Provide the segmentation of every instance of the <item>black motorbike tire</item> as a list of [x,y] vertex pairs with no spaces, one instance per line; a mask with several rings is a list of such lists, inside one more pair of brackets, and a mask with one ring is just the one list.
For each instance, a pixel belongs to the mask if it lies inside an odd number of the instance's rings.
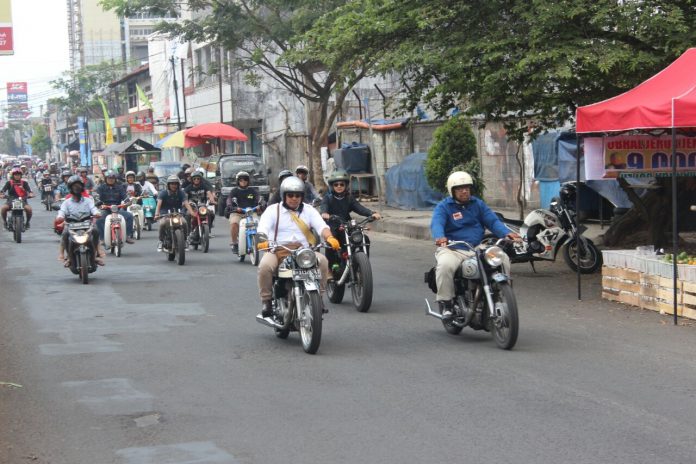
[[89,284],[89,262],[87,258],[87,252],[83,252],[78,255],[79,259],[80,279],[83,284]]
[[370,262],[366,254],[362,252],[358,252],[353,255],[353,274],[356,278],[352,281],[351,291],[353,299],[353,304],[357,311],[361,312],[365,312],[369,311],[372,302],[373,290],[373,280]]
[[[302,300],[303,306],[298,312],[298,318],[300,326],[300,335],[304,351],[309,354],[315,354],[319,347],[321,339],[322,329],[322,317],[323,319],[321,297],[318,291],[305,291]],[[302,325],[305,317],[311,318],[308,329]]]
[[177,258],[177,265],[185,265],[185,246],[186,246],[184,237],[182,229],[177,229],[174,233],[174,238],[176,250]]
[[209,227],[206,223],[202,227],[200,242],[203,253],[208,253],[209,249],[210,236]]
[[[591,240],[585,238],[587,245],[587,251],[590,253],[587,260],[580,259],[580,274],[590,274],[595,272],[602,266],[602,257],[601,253]],[[567,265],[576,273],[578,269],[574,258],[577,257],[577,252],[576,239],[571,239],[565,244],[563,252],[564,259]]]
[[491,289],[494,303],[501,300],[506,303],[507,309],[507,318],[509,331],[503,334],[500,329],[493,324],[491,326],[491,330],[494,339],[499,348],[506,350],[511,350],[516,343],[518,335],[519,327],[518,309],[515,295],[513,290],[508,282],[499,283]]
[[152,225],[153,221],[152,218],[148,218],[146,219],[147,225],[147,229],[148,231],[152,231]]
[[140,222],[139,217],[134,215],[134,237],[137,241],[141,239],[141,232],[142,228],[140,224]]
[[50,199],[46,197],[44,200],[45,202],[46,210],[49,211],[51,210],[51,204]]
[[343,300],[345,292],[345,284],[340,285],[339,286],[335,280],[331,280],[327,282],[327,294],[330,302],[336,304],[340,304]]
[[23,217],[18,215],[13,218],[13,225],[14,239],[17,244],[22,243],[22,239]]
[[250,256],[250,263],[254,266],[258,266],[260,259],[260,252],[258,249],[258,239],[256,234],[252,236],[251,244],[252,250],[247,250]]

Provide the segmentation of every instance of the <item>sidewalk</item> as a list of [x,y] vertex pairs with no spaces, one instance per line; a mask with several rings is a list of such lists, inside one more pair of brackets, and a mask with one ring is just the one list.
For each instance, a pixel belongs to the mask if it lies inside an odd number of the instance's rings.
[[[370,226],[372,230],[401,236],[413,239],[426,240],[430,240],[430,224],[432,211],[420,211],[402,210],[391,207],[385,205],[381,212],[383,220],[373,222]],[[598,237],[603,234],[609,224],[604,225],[603,231],[599,223],[591,222],[582,224],[588,228],[584,235],[600,246],[601,242]],[[515,210],[503,208],[491,208],[495,211],[501,213],[506,217],[515,219],[519,218],[519,212]],[[360,202],[368,208],[375,210],[379,210],[379,204],[376,202]],[[527,214],[532,210],[529,210],[525,212]]]

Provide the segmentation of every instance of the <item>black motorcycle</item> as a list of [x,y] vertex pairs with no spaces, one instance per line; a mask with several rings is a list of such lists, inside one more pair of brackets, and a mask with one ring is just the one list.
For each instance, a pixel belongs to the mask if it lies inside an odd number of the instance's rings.
[[[498,245],[473,247],[465,241],[450,241],[447,246],[464,245],[475,253],[471,256],[465,259],[454,275],[455,293],[453,309],[454,317],[445,320],[439,312],[431,310],[430,304],[426,298],[426,314],[441,320],[446,331],[451,334],[457,335],[467,326],[475,330],[484,330],[492,333],[497,346],[506,350],[512,349],[517,341],[519,325],[517,302],[509,278],[504,272],[502,267],[504,252]],[[435,266],[425,276],[425,282],[433,292],[437,292]]]
[[186,218],[179,212],[172,212],[161,216],[166,219],[163,245],[163,250],[167,255],[169,261],[177,260],[178,265],[185,265],[186,238]]
[[41,191],[42,199],[42,203],[44,204],[47,211],[50,211],[54,198],[53,192],[54,192],[54,184],[40,184],[42,192]]
[[10,213],[7,222],[8,230],[13,233],[13,237],[16,243],[22,243],[22,234],[25,230],[24,212],[25,213],[24,201],[18,198],[14,198],[10,204]]
[[90,215],[79,217],[67,217],[64,225],[68,231],[68,245],[65,251],[69,260],[69,268],[72,273],[78,275],[83,284],[88,284],[89,280],[89,274],[95,272],[98,266],[95,260],[96,255],[96,251],[92,240],[94,225]]
[[354,219],[347,221],[338,216],[332,215],[328,221],[340,223],[339,232],[343,234],[344,240],[342,247],[337,251],[339,263],[334,263],[332,270],[333,278],[327,285],[327,293],[330,301],[337,304],[342,302],[346,286],[350,287],[354,306],[359,312],[367,312],[371,306],[373,294],[373,280],[371,267],[369,259],[369,240],[365,234],[364,229],[365,224],[375,220],[370,216],[359,222]]

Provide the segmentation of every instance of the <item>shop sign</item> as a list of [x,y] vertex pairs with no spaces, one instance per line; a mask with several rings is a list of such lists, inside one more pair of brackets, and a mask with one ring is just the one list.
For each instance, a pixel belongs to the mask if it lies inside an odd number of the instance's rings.
[[[621,173],[632,175],[644,173],[651,174],[672,170],[672,139],[671,135],[656,136],[644,135],[627,136],[605,137],[603,141],[604,178],[617,178]],[[677,136],[676,157],[678,170],[696,170],[696,137]]]

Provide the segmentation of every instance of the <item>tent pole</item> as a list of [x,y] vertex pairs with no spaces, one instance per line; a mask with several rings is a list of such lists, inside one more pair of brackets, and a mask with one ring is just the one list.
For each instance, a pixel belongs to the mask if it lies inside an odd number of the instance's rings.
[[677,299],[678,267],[677,259],[678,251],[678,231],[677,208],[677,173],[676,144],[677,140],[676,133],[676,129],[673,123],[672,132],[672,154],[671,158],[672,170],[672,186],[671,190],[672,216],[673,264],[673,321],[674,325],[678,325],[677,306],[678,306]]
[[[580,207],[580,159],[583,150],[581,145],[582,137],[576,133],[576,141],[577,145],[576,156],[576,219],[577,223],[575,227],[579,227]],[[577,282],[578,300],[581,301],[581,282],[580,261],[580,257],[578,252],[579,246],[576,241],[576,257],[577,261],[576,265],[577,271]]]

